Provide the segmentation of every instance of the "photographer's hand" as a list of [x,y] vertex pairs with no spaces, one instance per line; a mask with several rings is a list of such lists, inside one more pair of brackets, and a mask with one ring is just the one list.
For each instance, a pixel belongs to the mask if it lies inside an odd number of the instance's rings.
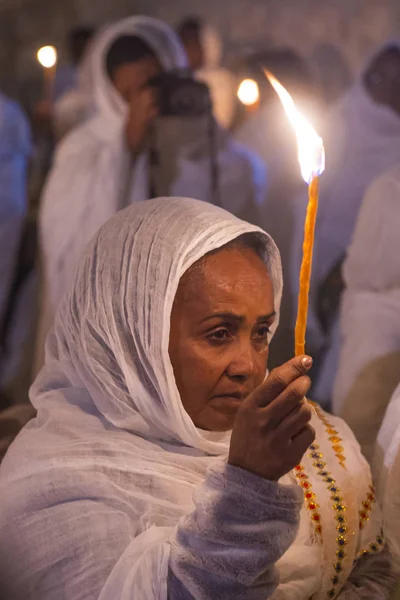
[[146,87],[132,94],[129,105],[130,107],[128,120],[126,126],[126,137],[128,145],[134,156],[137,156],[144,148],[151,125],[158,115],[159,110],[154,90],[149,87]]

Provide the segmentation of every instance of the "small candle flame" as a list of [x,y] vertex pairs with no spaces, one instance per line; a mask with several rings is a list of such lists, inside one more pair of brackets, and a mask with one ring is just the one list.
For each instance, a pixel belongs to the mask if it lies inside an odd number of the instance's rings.
[[251,79],[244,79],[241,83],[238,89],[237,95],[241,103],[247,106],[251,106],[257,103],[259,99],[260,94],[259,89],[257,82]]
[[291,96],[278,80],[268,70],[264,69],[265,74],[271,84],[277,93],[282,103],[289,120],[294,128],[296,133],[298,148],[298,155],[303,179],[309,184],[314,177],[322,174],[325,168],[325,153],[322,139],[309,122],[298,110]]
[[44,46],[38,50],[37,54],[37,58],[39,62],[44,68],[48,69],[52,68],[56,65],[57,61],[57,53],[56,49],[52,46]]

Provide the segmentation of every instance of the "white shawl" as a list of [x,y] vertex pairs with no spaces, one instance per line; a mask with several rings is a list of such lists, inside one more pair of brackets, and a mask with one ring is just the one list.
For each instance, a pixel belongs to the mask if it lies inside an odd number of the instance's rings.
[[[274,287],[277,318],[271,336],[277,326],[282,289],[281,264],[276,246],[264,232],[207,203],[177,198],[160,198],[124,210],[103,227],[92,242],[78,270],[73,288],[63,300],[47,345],[46,364],[31,390],[31,398],[39,416],[22,431],[1,466],[0,561],[9,581],[21,589],[33,588],[44,578],[55,597],[109,600],[155,599],[165,600],[170,542],[179,519],[193,510],[193,492],[204,480],[208,467],[227,456],[230,434],[205,432],[196,429],[181,403],[168,353],[171,308],[180,278],[187,269],[202,256],[245,233],[258,232],[265,244],[265,259]],[[331,418],[343,450],[344,467],[339,464],[340,445],[336,448],[327,424],[314,416],[319,448],[308,453],[303,464],[319,507],[324,541],[322,545],[312,523],[310,510],[304,507],[298,539],[279,564],[282,582],[275,597],[293,600],[324,599],[330,587],[339,548],[335,504],[345,504],[347,545],[336,593],[346,580],[360,551],[373,541],[380,527],[379,514],[372,502],[365,528],[359,530],[359,513],[369,491],[370,473],[348,428],[337,419]],[[283,483],[301,482],[303,475],[296,471],[283,479]],[[11,558],[20,552],[24,564]],[[328,490],[335,483],[336,491]]]

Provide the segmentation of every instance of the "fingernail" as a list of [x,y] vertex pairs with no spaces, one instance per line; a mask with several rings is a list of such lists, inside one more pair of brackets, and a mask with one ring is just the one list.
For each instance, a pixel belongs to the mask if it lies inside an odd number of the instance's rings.
[[301,359],[301,361],[303,366],[308,370],[312,367],[313,363],[313,361],[311,357],[310,356],[306,356]]

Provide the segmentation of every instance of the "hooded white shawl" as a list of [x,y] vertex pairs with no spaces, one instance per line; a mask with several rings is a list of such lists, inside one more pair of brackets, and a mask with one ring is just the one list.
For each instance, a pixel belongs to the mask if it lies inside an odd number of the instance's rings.
[[[137,35],[147,42],[154,51],[166,71],[185,67],[187,63],[183,47],[172,29],[160,21],[145,17],[131,17],[105,29],[99,33],[91,46],[88,59],[90,66],[85,68],[85,75],[92,89],[92,118],[63,141],[58,149],[44,194],[40,219],[40,233],[44,274],[44,284],[41,333],[39,337],[39,366],[43,339],[53,319],[56,307],[71,280],[79,259],[86,245],[102,224],[119,210],[134,202],[149,199],[147,154],[141,155],[134,164],[125,144],[124,127],[129,110],[113,86],[105,70],[105,58],[112,43],[121,35]],[[160,178],[166,195],[190,196],[201,200],[212,201],[209,148],[207,135],[208,123],[195,123],[164,119],[157,127],[161,168]],[[220,174],[221,204],[230,211],[254,221],[251,210],[263,197],[265,174],[263,165],[256,157],[240,146],[234,145],[220,132],[218,136],[218,159]]]
[[[205,432],[196,429],[181,403],[168,353],[171,308],[180,278],[187,269],[202,256],[245,233],[257,231],[265,243],[265,261],[273,282],[278,318],[282,289],[281,265],[277,248],[266,233],[207,203],[177,198],[164,198],[138,204],[118,214],[96,235],[79,267],[73,289],[64,297],[47,344],[46,364],[31,390],[31,398],[39,416],[22,431],[0,468],[1,527],[0,559],[7,581],[19,589],[52,589],[54,597],[95,598],[101,589],[100,600],[165,599],[170,547],[178,520],[193,511],[193,494],[204,482],[207,469],[227,457],[230,434]],[[329,482],[317,474],[316,458],[309,452],[303,461],[319,505],[324,544],[315,535],[309,511],[304,506],[297,540],[278,565],[282,580],[275,597],[287,600],[326,599],[337,560],[338,522]],[[379,511],[372,505],[367,526],[359,530],[359,511],[370,490],[370,474],[349,429],[337,419],[332,418],[345,458],[345,468],[339,464],[327,424],[315,416],[313,421],[321,454],[345,506],[349,534],[337,591],[343,586],[361,549],[368,548],[380,529]],[[293,485],[297,478],[291,473],[281,481]],[[12,556],[23,552],[23,565]]]
[[341,309],[339,357],[339,365],[334,387],[333,406],[335,413],[345,418],[356,434],[366,455],[371,458],[377,434],[390,399],[400,380],[400,270],[398,249],[400,220],[400,165],[377,180],[370,188],[361,208],[354,236],[344,266],[344,275],[346,286]]

